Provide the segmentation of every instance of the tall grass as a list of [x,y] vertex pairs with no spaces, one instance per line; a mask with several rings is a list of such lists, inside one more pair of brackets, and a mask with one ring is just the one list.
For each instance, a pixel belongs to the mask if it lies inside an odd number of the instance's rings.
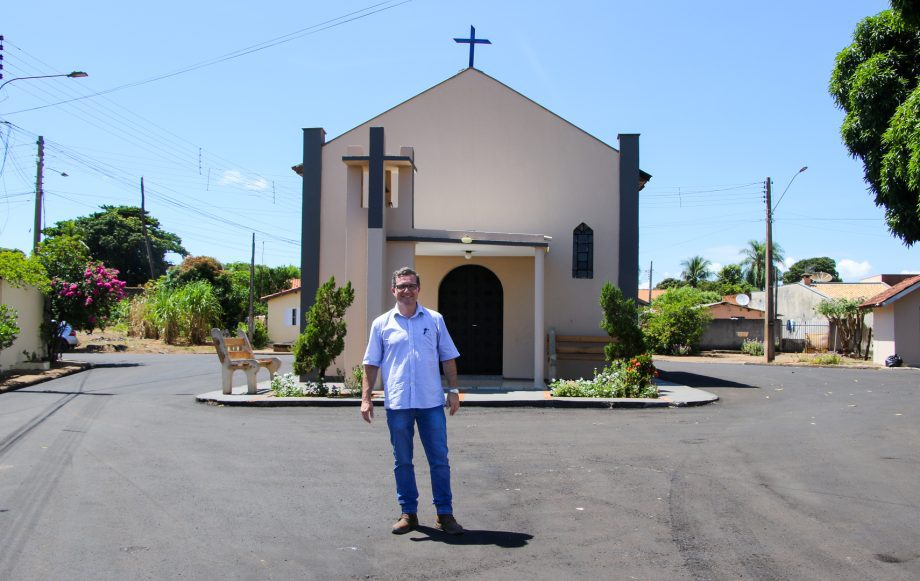
[[173,296],[177,298],[182,320],[182,332],[192,344],[203,344],[210,336],[210,329],[220,324],[221,307],[210,283],[200,280],[188,284],[180,288]]
[[144,294],[134,298],[129,306],[129,334],[146,338],[158,338],[169,344],[176,344],[182,338],[193,344],[201,344],[209,341],[210,329],[220,323],[221,307],[211,284],[206,281],[195,281],[177,288],[172,288],[162,285],[147,290]]

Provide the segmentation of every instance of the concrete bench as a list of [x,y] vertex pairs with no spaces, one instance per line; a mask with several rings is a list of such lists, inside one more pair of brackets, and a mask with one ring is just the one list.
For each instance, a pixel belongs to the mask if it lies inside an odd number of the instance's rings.
[[273,379],[281,364],[280,358],[272,357],[256,357],[247,336],[243,332],[238,332],[236,337],[225,336],[221,330],[216,328],[211,330],[211,334],[222,368],[222,388],[223,394],[232,394],[232,376],[235,371],[243,371],[247,378],[247,394],[257,394],[257,381],[256,376],[260,368],[266,368],[269,372],[269,380]]
[[556,369],[558,360],[569,360],[592,361],[603,363],[605,360],[604,349],[607,344],[617,342],[614,338],[607,336],[557,335],[555,329],[551,328],[547,335],[548,375],[551,379],[556,377]]

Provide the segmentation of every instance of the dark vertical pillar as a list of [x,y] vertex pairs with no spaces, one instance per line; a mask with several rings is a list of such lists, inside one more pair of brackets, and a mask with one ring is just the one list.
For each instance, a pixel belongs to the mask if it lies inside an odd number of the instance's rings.
[[639,252],[638,253],[639,236],[639,134],[621,134],[618,136],[620,145],[619,166],[619,198],[620,202],[619,213],[619,256],[618,285],[625,298],[638,300]]
[[379,229],[383,227],[384,179],[385,136],[383,127],[370,127],[369,158],[369,171],[368,175],[369,183],[368,191],[369,199],[368,229]]
[[319,286],[320,268],[321,181],[322,175],[322,149],[325,139],[325,131],[321,128],[304,128],[303,160],[302,221],[301,246],[301,281],[300,304],[300,333],[305,329],[305,315],[314,302],[316,292]]

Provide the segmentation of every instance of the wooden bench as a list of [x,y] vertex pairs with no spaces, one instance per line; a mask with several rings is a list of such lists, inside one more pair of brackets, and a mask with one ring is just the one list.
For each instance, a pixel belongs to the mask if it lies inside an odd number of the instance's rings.
[[575,360],[605,362],[604,349],[607,344],[615,343],[616,339],[606,336],[557,335],[554,328],[550,328],[546,338],[548,362],[548,377],[552,379],[556,378],[556,369],[558,360]]
[[257,394],[257,383],[256,376],[260,368],[266,368],[269,372],[269,380],[273,379],[281,364],[280,358],[272,357],[259,358],[255,356],[247,336],[243,332],[238,332],[236,337],[225,336],[221,330],[216,328],[211,330],[211,334],[222,368],[222,388],[223,394],[232,394],[232,374],[238,370],[245,372],[247,379],[247,394]]

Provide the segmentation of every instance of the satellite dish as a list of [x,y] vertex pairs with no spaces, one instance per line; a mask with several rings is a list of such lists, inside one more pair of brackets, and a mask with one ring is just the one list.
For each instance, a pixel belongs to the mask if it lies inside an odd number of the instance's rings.
[[750,302],[750,297],[746,294],[743,293],[736,295],[735,300],[738,305],[743,306],[747,306]]
[[824,283],[831,282],[834,276],[826,272],[822,272],[818,271],[820,272],[815,272],[812,276],[812,280],[816,282]]

